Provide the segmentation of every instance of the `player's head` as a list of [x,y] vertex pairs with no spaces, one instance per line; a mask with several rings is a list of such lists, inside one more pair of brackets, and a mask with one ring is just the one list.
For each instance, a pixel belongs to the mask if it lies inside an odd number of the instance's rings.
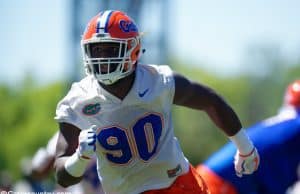
[[300,108],[300,80],[297,80],[288,85],[288,86],[286,90],[284,100],[284,104],[290,106],[297,108]]
[[129,75],[135,70],[137,62],[140,56],[141,43],[140,42],[140,35],[137,27],[134,21],[124,13],[120,11],[107,10],[100,13],[91,19],[88,24],[84,33],[81,41],[84,63],[87,73],[94,75],[97,80],[102,83],[107,85],[115,83],[116,81]]

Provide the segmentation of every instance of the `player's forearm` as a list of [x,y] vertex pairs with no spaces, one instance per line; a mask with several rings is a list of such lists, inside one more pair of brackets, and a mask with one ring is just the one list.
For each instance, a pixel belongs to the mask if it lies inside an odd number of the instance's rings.
[[56,175],[57,183],[62,186],[65,187],[67,187],[76,184],[80,182],[82,178],[82,176],[78,177],[75,177],[71,175],[67,172],[65,168],[65,164],[67,160],[70,157],[59,157],[61,158],[57,158],[54,165]]
[[224,131],[226,135],[231,136],[235,135],[242,127],[241,123],[238,117],[232,108],[220,97],[216,95],[212,104],[204,109],[206,112],[212,120],[218,127]]

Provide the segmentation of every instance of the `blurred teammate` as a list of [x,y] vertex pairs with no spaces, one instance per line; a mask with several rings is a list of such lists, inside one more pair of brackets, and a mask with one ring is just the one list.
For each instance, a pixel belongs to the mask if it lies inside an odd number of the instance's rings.
[[7,191],[7,192],[12,190],[13,184],[12,178],[10,173],[7,171],[0,171],[0,192],[3,191]]
[[297,166],[300,165],[300,79],[288,85],[286,92],[283,105],[279,111],[278,115],[275,116],[262,121],[249,128],[247,131],[260,153],[261,163],[257,171],[251,176],[246,176],[240,179],[235,176],[234,170],[231,164],[231,159],[233,158],[235,151],[234,145],[230,142],[213,155],[205,162],[197,167],[197,170],[205,180],[212,194],[234,194],[238,193],[245,194],[284,194],[290,186],[294,184],[297,180]]
[[[58,133],[55,133],[50,139],[46,147],[42,147],[38,149],[38,150],[33,157],[31,161],[31,168],[29,164],[27,167],[30,172],[28,176],[34,181],[38,183],[41,181],[46,179],[50,177],[53,171],[53,163],[54,165],[56,146],[58,137]],[[96,166],[96,161],[94,157],[87,166],[87,170],[82,179],[81,182],[66,189],[59,186],[55,186],[54,190],[57,192],[69,192],[73,194],[91,193],[92,194],[104,194],[102,189],[101,184],[98,178]],[[48,188],[44,188],[38,191],[50,191],[46,189]]]
[[154,194],[183,193],[194,194],[208,193],[206,186],[202,179],[184,156],[177,140],[174,136],[171,113],[172,104],[184,106],[205,111],[219,128],[223,130],[238,147],[236,169],[239,175],[250,174],[257,169],[259,159],[256,149],[244,131],[237,116],[230,106],[218,95],[211,89],[203,85],[191,81],[181,75],[174,73],[168,66],[148,65],[137,63],[141,53],[140,34],[136,25],[132,19],[124,13],[119,11],[104,11],[92,18],[86,29],[81,42],[87,76],[79,82],[73,84],[71,89],[64,99],[59,102],[56,112],[56,119],[59,123],[60,131],[55,166],[58,183],[64,186],[68,186],[76,183],[80,180],[91,157],[96,153],[100,178],[105,192],[109,194],[134,194],[141,193]]

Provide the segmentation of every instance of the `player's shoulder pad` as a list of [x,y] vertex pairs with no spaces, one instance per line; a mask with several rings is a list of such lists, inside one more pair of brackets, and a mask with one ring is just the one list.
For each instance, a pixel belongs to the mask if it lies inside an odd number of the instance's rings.
[[70,90],[68,92],[67,96],[72,97],[80,96],[85,95],[90,91],[92,86],[93,80],[91,76],[87,76],[78,82],[74,82],[71,86]]
[[64,105],[68,104],[69,106],[71,105],[79,99],[81,99],[82,96],[86,96],[92,84],[92,80],[90,76],[88,76],[78,82],[76,82],[72,83],[71,87],[65,96],[60,101],[57,106],[57,108],[64,104]]
[[149,71],[154,74],[169,76],[173,76],[173,72],[171,68],[169,67],[171,66],[165,65],[159,65],[153,64],[150,64],[146,65],[141,65]]

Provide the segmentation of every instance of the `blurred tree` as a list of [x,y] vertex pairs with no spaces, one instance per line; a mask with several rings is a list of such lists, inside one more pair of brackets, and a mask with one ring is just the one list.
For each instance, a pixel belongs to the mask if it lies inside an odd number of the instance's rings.
[[55,108],[58,101],[62,96],[63,94],[64,85],[59,83],[40,88],[34,86],[31,81],[27,80],[17,89],[15,88],[9,88],[5,86],[0,86],[0,108],[1,106],[0,123],[1,138],[0,145],[1,148],[0,153],[0,169],[6,169],[13,173],[15,178],[20,176],[20,162],[23,157],[32,155],[40,146],[44,145],[57,129],[57,125],[53,119],[55,115]]

